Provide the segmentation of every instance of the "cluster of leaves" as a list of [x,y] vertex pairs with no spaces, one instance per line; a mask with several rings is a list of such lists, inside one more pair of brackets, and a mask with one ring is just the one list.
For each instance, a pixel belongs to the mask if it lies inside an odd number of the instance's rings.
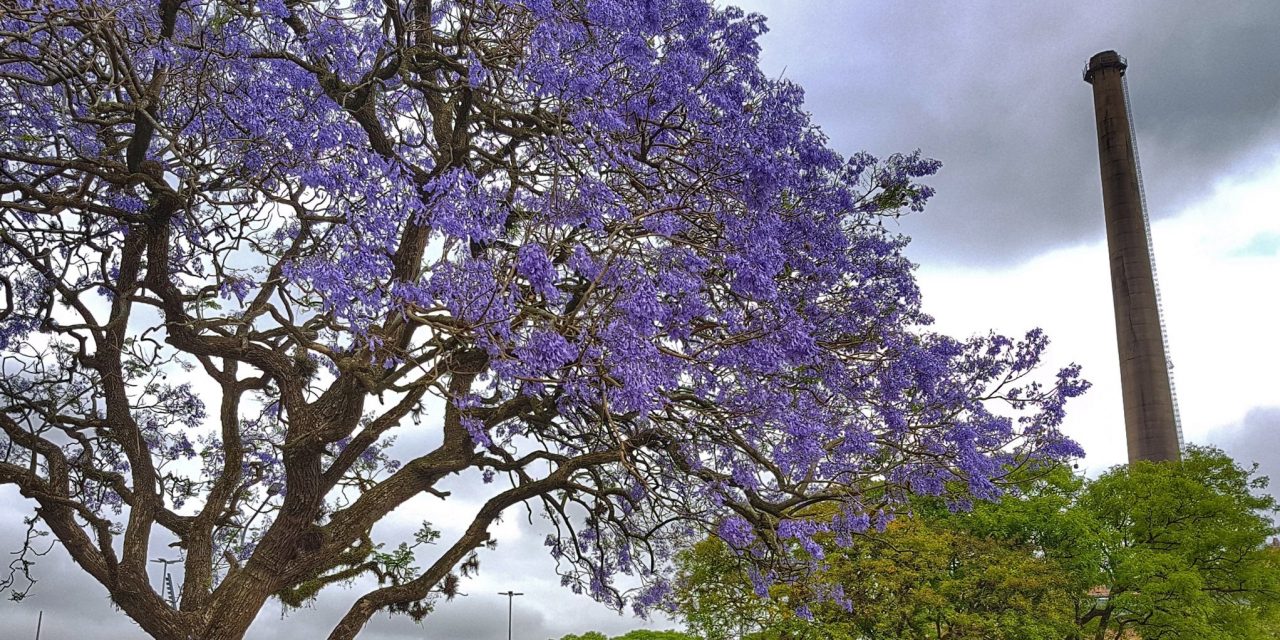
[[718,540],[705,540],[682,554],[676,611],[698,637],[716,640],[746,636],[763,640],[835,638],[851,640],[917,638],[1047,640],[1082,637],[1259,640],[1276,637],[1273,623],[1280,614],[1280,551],[1267,543],[1275,531],[1268,517],[1277,508],[1273,499],[1260,493],[1266,482],[1218,451],[1192,447],[1178,463],[1140,463],[1112,470],[1089,482],[1062,468],[1023,483],[1020,494],[958,514],[929,499],[915,499],[913,514],[890,523],[883,532],[862,537],[852,545],[824,544],[828,568],[801,581],[772,587],[766,599],[757,594],[739,555]]
[[[569,586],[617,607],[651,608],[669,594],[668,561],[682,541],[714,530],[759,561],[761,583],[788,576],[783,548],[829,534],[846,539],[887,518],[909,493],[995,497],[1006,469],[1030,459],[1061,460],[1081,453],[1059,430],[1066,402],[1086,388],[1071,365],[1042,383],[1031,380],[1048,341],[1040,332],[958,340],[929,331],[902,238],[883,229],[881,218],[923,208],[939,163],[917,153],[842,158],[807,117],[800,87],[762,74],[757,61],[764,18],[699,0],[9,0],[0,5],[0,130],[23,133],[0,138],[0,476],[36,503],[41,522],[124,612],[157,637],[240,638],[268,597],[301,603],[323,586],[373,576],[380,584],[357,599],[332,634],[351,639],[378,610],[423,614],[490,542],[489,527],[510,507],[534,505],[557,531],[546,542]],[[421,494],[448,500],[447,481],[474,478],[480,505],[424,558],[371,538],[375,523]],[[153,541],[182,552],[180,607],[155,594],[147,572]],[[839,504],[825,523],[796,517],[819,501]],[[644,587],[628,595],[614,581],[629,573]]]

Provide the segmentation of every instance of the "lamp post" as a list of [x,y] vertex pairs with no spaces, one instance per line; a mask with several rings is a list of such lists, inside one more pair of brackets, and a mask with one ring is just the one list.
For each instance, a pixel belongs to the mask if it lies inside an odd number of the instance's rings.
[[522,593],[509,590],[506,592],[499,592],[498,595],[507,596],[508,598],[508,640],[512,640],[512,625],[513,603],[513,597],[525,595]]
[[164,566],[161,585],[161,596],[172,608],[177,609],[178,605],[176,597],[169,578],[168,565],[182,562],[181,558],[175,560],[160,558],[155,558],[150,561],[154,563],[159,563]]

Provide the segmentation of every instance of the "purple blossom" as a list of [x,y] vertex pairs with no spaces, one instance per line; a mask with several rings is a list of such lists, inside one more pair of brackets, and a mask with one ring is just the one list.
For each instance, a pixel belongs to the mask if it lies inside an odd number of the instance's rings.
[[526,244],[519,248],[517,255],[517,270],[529,283],[533,290],[546,297],[553,300],[558,299],[559,295],[555,287],[556,281],[556,272],[543,247],[537,244]]
[[741,517],[734,515],[722,520],[717,530],[718,536],[731,546],[738,549],[748,548],[756,539],[754,528],[748,521]]

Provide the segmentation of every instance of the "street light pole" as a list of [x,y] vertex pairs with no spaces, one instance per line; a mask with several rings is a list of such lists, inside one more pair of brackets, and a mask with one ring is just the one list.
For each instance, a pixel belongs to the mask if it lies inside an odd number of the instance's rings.
[[184,561],[180,559],[173,560],[161,558],[157,558],[150,561],[154,563],[161,563],[164,567],[161,586],[160,590],[162,599],[166,601],[172,608],[177,609],[178,605],[176,597],[169,578],[168,567],[171,564],[176,564]]
[[525,595],[522,593],[509,590],[506,592],[499,592],[498,595],[508,596],[508,640],[512,640],[512,625],[513,603],[513,597]]

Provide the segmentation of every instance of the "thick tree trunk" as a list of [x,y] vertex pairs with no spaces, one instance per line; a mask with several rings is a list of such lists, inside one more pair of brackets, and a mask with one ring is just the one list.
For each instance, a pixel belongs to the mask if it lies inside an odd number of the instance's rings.
[[242,578],[230,584],[225,582],[218,588],[216,601],[211,609],[205,612],[207,617],[206,626],[195,635],[196,640],[241,640],[272,592],[268,586],[273,576],[262,575],[256,567],[252,569],[247,567],[241,571]]
[[1100,617],[1098,628],[1095,634],[1095,640],[1105,640],[1106,636],[1106,631],[1109,626],[1109,624],[1112,612],[1112,608],[1109,604]]

